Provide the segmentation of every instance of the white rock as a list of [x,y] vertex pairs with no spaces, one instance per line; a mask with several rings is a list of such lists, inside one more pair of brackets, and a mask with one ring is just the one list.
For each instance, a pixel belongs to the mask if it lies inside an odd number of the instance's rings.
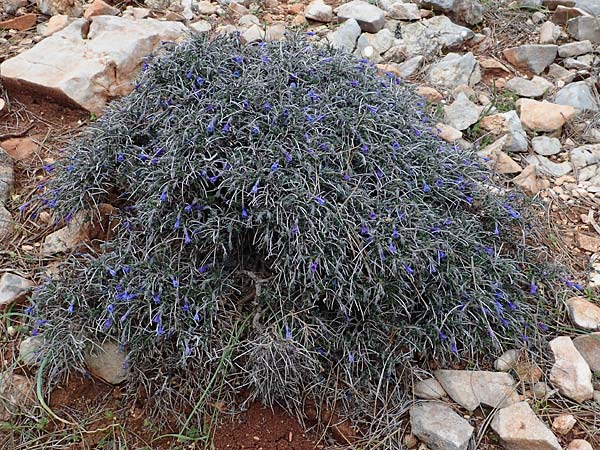
[[361,29],[358,23],[353,18],[346,21],[334,31],[328,34],[327,39],[333,48],[350,52],[354,50],[357,41],[361,33]]
[[553,23],[547,20],[540,28],[540,44],[555,44],[560,36],[561,32],[561,28]]
[[412,433],[433,450],[467,450],[468,445],[474,430],[474,428],[464,419],[457,414],[447,404],[436,402],[417,403],[409,410]]
[[475,85],[481,80],[481,74],[477,62],[471,52],[461,56],[455,53],[449,53],[443,59],[436,63],[431,65],[428,75],[431,84],[451,89],[461,85]]
[[5,207],[1,202],[0,205],[0,242],[6,237],[11,234],[14,230],[14,221],[11,214]]
[[556,432],[561,435],[565,435],[569,433],[577,422],[574,416],[570,414],[562,414],[556,417],[555,417],[552,423],[552,429]]
[[9,195],[13,188],[14,181],[14,177],[13,162],[11,158],[0,145],[0,204],[3,204],[8,199]]
[[0,278],[0,308],[3,308],[11,304],[19,298],[29,292],[35,284],[32,281],[15,274],[6,271]]
[[530,80],[520,77],[513,78],[506,83],[505,88],[513,92],[522,97],[534,98],[543,96],[548,90],[553,87],[553,84],[543,78],[538,76],[535,76]]
[[560,141],[556,138],[551,137],[547,136],[536,136],[531,141],[534,152],[540,155],[545,156],[549,156],[557,154],[561,152],[561,145]]
[[494,366],[496,370],[503,372],[507,372],[517,367],[519,359],[520,352],[516,349],[511,349],[506,351],[495,361]]
[[541,102],[529,99],[523,98],[517,101],[517,106],[521,122],[523,126],[533,131],[546,132],[551,132],[559,130],[565,123],[573,118],[576,110],[572,106],[566,105],[559,105],[545,101]]
[[330,23],[333,19],[333,9],[330,5],[325,4],[323,0],[315,0],[308,4],[304,11],[304,15],[306,19],[312,20],[325,23]]
[[573,171],[573,167],[570,161],[566,161],[559,163],[554,162],[544,156],[538,155],[527,155],[526,161],[530,164],[534,164],[538,166],[537,172],[542,175],[556,178],[567,175],[569,173]]
[[119,384],[126,380],[129,372],[126,366],[126,355],[119,347],[117,343],[108,341],[101,345],[100,348],[95,348],[85,354],[85,362],[89,371],[95,376],[102,379],[108,383],[114,385]]
[[575,401],[580,402],[593,398],[592,374],[588,365],[576,348],[570,338],[566,336],[562,336],[554,339],[550,343],[550,348],[554,356],[555,360],[550,373],[550,382],[559,389],[561,394]]
[[43,344],[43,338],[40,336],[29,336],[21,341],[19,348],[19,358],[22,363],[30,367],[35,367],[39,365],[38,354]]
[[588,364],[592,372],[600,372],[600,333],[596,332],[585,335],[580,335],[573,339],[573,343],[579,352]]
[[356,20],[363,31],[371,33],[375,33],[379,31],[384,27],[385,21],[384,11],[374,5],[362,0],[352,0],[349,2],[341,5],[334,10],[339,18],[343,20],[352,19]]
[[463,93],[461,92],[452,104],[444,107],[444,122],[457,130],[462,131],[474,124],[479,120],[483,107],[477,105],[470,101],[468,97]]
[[81,0],[36,0],[37,5],[42,13],[48,16],[62,14],[74,17],[80,17],[83,12],[83,4]]
[[212,26],[209,21],[203,20],[199,20],[197,21],[189,24],[189,28],[196,32],[201,33],[210,32],[212,28]]
[[556,104],[566,105],[570,105],[581,111],[597,111],[600,109],[597,101],[589,85],[584,81],[572,83],[567,85],[556,94],[555,101]]
[[508,450],[563,450],[556,437],[535,414],[526,402],[519,402],[498,411],[495,415],[491,423],[492,429],[499,435],[502,445]]
[[583,297],[572,297],[566,301],[567,309],[569,316],[575,325],[581,328],[591,330],[596,330],[600,329],[600,307],[590,302]]
[[439,370],[434,373],[436,378],[450,397],[456,402],[469,411],[473,411],[481,404],[493,407],[504,407],[510,405],[519,401],[519,396],[516,391],[516,382],[509,374],[500,372],[478,371],[450,370]]
[[74,19],[66,15],[55,15],[50,18],[41,32],[42,36],[47,37],[63,29],[71,23]]
[[484,117],[480,122],[481,127],[486,130],[491,131],[494,135],[507,137],[507,141],[503,145],[503,150],[510,152],[525,152],[528,148],[528,139],[517,113],[513,110],[503,113],[495,114]]
[[571,37],[578,41],[588,40],[596,44],[600,43],[600,23],[596,17],[584,16],[580,16],[569,20],[567,24],[568,32]]
[[0,420],[9,421],[19,411],[33,404],[35,399],[34,386],[31,380],[24,376],[15,374],[9,371],[0,372],[0,398],[3,400],[0,403]]
[[77,213],[65,227],[61,228],[54,232],[47,235],[41,247],[41,251],[44,256],[52,255],[57,253],[61,253],[76,249],[77,247],[88,239],[88,228],[85,215],[81,213]]
[[567,448],[567,450],[594,450],[592,446],[587,441],[580,439],[576,439],[572,441],[571,441]]
[[[81,19],[75,21],[62,30],[43,40],[32,48],[0,64],[0,74],[6,86],[18,90],[27,88],[43,92],[63,101],[67,101],[95,113],[101,113],[107,101],[111,98],[128,94],[133,88],[132,81],[138,74],[144,58],[157,49],[162,41],[172,41],[186,36],[186,27],[180,23],[147,19],[142,21],[110,16],[97,16],[92,20],[86,40],[82,38],[85,20]],[[68,64],[60,63],[68,60]]]
[[396,2],[391,5],[387,11],[390,18],[401,20],[406,20],[410,21],[415,20],[420,20],[421,16],[419,8],[416,4],[410,3],[402,3]]
[[505,49],[503,53],[506,59],[514,66],[518,68],[530,71],[536,74],[539,74],[545,70],[554,60],[556,58],[558,47],[555,45],[547,44],[549,45],[526,45]]
[[427,20],[406,24],[401,27],[402,33],[402,38],[406,47],[407,54],[411,56],[418,55],[428,55],[440,49],[455,48],[474,37],[473,31],[468,28],[455,24],[447,16],[441,15]]
[[414,384],[413,391],[414,394],[417,398],[429,400],[437,400],[447,396],[443,388],[435,378],[430,378],[422,380],[418,381]]
[[558,52],[559,56],[564,58],[577,56],[593,52],[594,49],[592,43],[588,40],[583,41],[573,42],[562,45],[558,47]]

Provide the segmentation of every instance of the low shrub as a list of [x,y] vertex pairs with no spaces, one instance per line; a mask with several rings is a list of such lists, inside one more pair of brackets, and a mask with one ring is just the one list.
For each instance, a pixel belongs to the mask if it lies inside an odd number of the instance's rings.
[[[544,247],[536,243],[535,211],[520,194],[503,191],[471,152],[445,143],[433,135],[422,101],[407,84],[389,74],[378,76],[373,65],[327,47],[316,47],[295,36],[283,43],[242,45],[236,37],[193,38],[149,63],[130,97],[115,101],[51,169],[53,174],[41,197],[41,206],[67,221],[80,211],[95,211],[102,202],[117,207],[119,226],[98,253],[71,255],[55,278],[34,294],[30,310],[36,333],[44,334],[50,379],[59,380],[72,369],[83,367],[83,354],[91,342],[116,339],[127,354],[131,392],[150,397],[155,406],[171,405],[200,413],[216,402],[231,402],[240,392],[248,399],[281,404],[300,415],[308,402],[323,403],[360,423],[394,424],[389,418],[404,411],[403,370],[413,358],[436,358],[443,362],[462,356],[497,353],[506,346],[540,344],[560,295],[558,272],[546,260]],[[155,410],[170,415],[173,408]]]

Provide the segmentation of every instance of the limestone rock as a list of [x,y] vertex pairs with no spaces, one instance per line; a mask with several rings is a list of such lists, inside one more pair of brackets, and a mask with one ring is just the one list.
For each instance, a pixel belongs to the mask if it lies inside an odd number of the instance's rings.
[[585,11],[594,16],[600,16],[600,5],[597,0],[576,0],[575,6]]
[[410,3],[401,3],[397,2],[391,4],[388,10],[388,17],[394,19],[411,21],[416,20],[420,20],[421,16],[419,8],[416,4]]
[[600,162],[600,144],[588,144],[581,146],[577,147],[571,150],[570,158],[573,164],[576,169],[581,169],[594,164]]
[[11,158],[4,149],[5,148],[0,147],[0,205],[7,201],[9,195],[13,188],[14,178],[13,163]]
[[19,360],[24,364],[30,367],[35,367],[39,365],[38,354],[43,344],[43,338],[40,336],[29,336],[21,341],[19,348]]
[[600,333],[596,332],[585,335],[581,335],[573,339],[573,344],[588,364],[593,373],[600,371]]
[[561,145],[560,141],[556,138],[551,137],[547,136],[536,136],[531,140],[532,147],[535,153],[539,155],[545,156],[549,156],[557,154],[561,152]]
[[0,398],[3,400],[0,403],[0,420],[9,422],[15,413],[33,404],[35,400],[34,384],[31,380],[24,376],[15,374],[11,371],[0,372]]
[[0,21],[0,29],[7,30],[11,30],[24,31],[34,27],[36,23],[36,14],[30,13],[26,14],[2,21]]
[[128,376],[128,371],[126,367],[126,354],[120,349],[118,344],[114,342],[108,341],[101,345],[100,348],[95,348],[85,354],[85,362],[88,369],[92,375],[102,379],[108,383],[114,385],[119,384],[126,380]]
[[555,44],[560,36],[561,32],[561,28],[553,23],[549,21],[543,23],[540,29],[540,35],[539,44]]
[[590,369],[586,362],[576,348],[570,338],[566,336],[554,338],[550,343],[550,348],[554,356],[555,361],[550,373],[550,382],[559,389],[561,394],[575,401],[580,402],[593,398],[593,394],[594,390],[591,382],[592,376]]
[[189,28],[196,32],[201,33],[206,33],[211,31],[212,30],[212,26],[209,21],[203,20],[199,20],[197,21],[189,24]]
[[597,111],[600,109],[597,101],[589,85],[584,81],[581,81],[573,83],[567,85],[558,92],[555,98],[555,104],[570,105],[581,111]]
[[592,446],[587,441],[580,439],[576,439],[572,441],[571,441],[567,448],[567,450],[594,450]]
[[515,93],[521,97],[535,98],[543,96],[548,90],[553,87],[553,84],[548,81],[544,78],[537,76],[535,76],[530,80],[520,77],[516,77],[511,79],[506,83],[505,88]]
[[[162,41],[173,41],[185,36],[187,30],[183,24],[176,22],[169,22],[147,19],[142,21],[110,16],[98,16],[93,18],[86,39],[82,38],[85,20],[81,19],[75,21],[62,30],[43,40],[33,47],[0,64],[0,74],[6,86],[11,90],[29,89],[51,95],[58,100],[70,103],[95,113],[101,113],[107,101],[114,97],[128,94],[133,88],[132,82],[138,73],[144,58],[157,49]],[[66,60],[70,64],[59,64]]]
[[528,150],[528,139],[517,114],[514,110],[503,113],[486,116],[480,122],[481,127],[497,136],[507,136],[507,140],[503,146],[503,150],[511,152],[523,152]]
[[414,405],[409,410],[412,433],[424,443],[432,450],[467,450],[469,442],[473,433],[474,429],[468,422],[457,414],[447,404],[436,402],[426,402]]
[[567,24],[570,19],[584,15],[589,15],[583,10],[578,8],[560,5],[558,5],[553,14],[551,18],[552,22],[558,25],[563,26]]
[[497,371],[507,372],[515,368],[518,364],[520,354],[519,350],[511,349],[506,351],[495,361],[494,366]]
[[31,290],[34,285],[32,281],[15,274],[8,272],[4,272],[0,278],[0,308],[6,307]]
[[14,221],[11,214],[5,207],[1,202],[0,204],[0,242],[6,237],[14,231]]
[[438,136],[447,142],[455,142],[463,138],[463,133],[455,128],[451,126],[442,123],[438,123],[431,132]]
[[564,58],[577,56],[593,52],[593,44],[588,40],[583,41],[573,42],[562,45],[558,47],[558,52],[559,56]]
[[66,226],[55,231],[46,236],[41,247],[42,254],[46,256],[69,251],[76,249],[79,245],[88,240],[89,236],[89,227],[84,214],[80,213],[75,215],[72,219]]
[[575,114],[575,108],[568,105],[559,105],[545,101],[541,102],[524,98],[517,101],[517,106],[519,110],[520,119],[523,125],[532,131],[545,132],[552,132],[561,129],[566,122],[572,119]]
[[119,9],[112,6],[108,4],[102,0],[94,0],[89,6],[86,10],[83,15],[86,19],[94,16],[105,15],[113,15],[111,16],[117,15],[120,13]]
[[568,434],[576,423],[576,420],[574,416],[569,414],[562,414],[553,419],[552,425],[552,429],[562,436]]
[[304,11],[304,15],[306,19],[312,20],[325,23],[330,23],[333,19],[333,9],[330,5],[325,4],[323,0],[315,0],[308,4]]
[[450,49],[458,47],[466,41],[472,39],[474,35],[473,31],[468,28],[453,23],[448,17],[441,15],[423,21],[407,24],[402,26],[402,38],[406,47],[407,54],[411,56],[430,54],[440,49]]
[[475,85],[480,81],[481,77],[480,71],[477,62],[471,52],[461,56],[455,53],[449,53],[441,60],[431,66],[428,74],[430,83],[436,85],[451,89],[461,85]]
[[427,86],[418,86],[416,89],[417,94],[425,98],[428,102],[433,103],[439,103],[443,98],[441,93],[435,89]]
[[502,151],[507,141],[508,137],[503,135],[501,138],[481,150],[477,152],[478,156],[483,159],[486,164],[496,173],[505,174],[518,173],[522,171],[521,166],[508,155]]
[[570,161],[566,161],[559,163],[554,162],[544,156],[538,155],[528,155],[526,159],[529,164],[536,164],[538,168],[537,172],[542,175],[544,175],[556,178],[561,177],[570,173],[573,169],[572,165]]
[[461,92],[452,104],[444,107],[444,122],[457,130],[462,131],[474,124],[479,120],[483,107],[477,105],[470,101],[468,97],[463,93]]
[[447,370],[439,370],[434,373],[436,378],[450,397],[459,404],[469,411],[473,411],[481,404],[493,407],[504,407],[510,405],[519,401],[519,397],[516,391],[516,383],[512,377],[507,373],[483,371]]
[[562,449],[556,437],[535,414],[526,402],[519,402],[498,411],[491,422],[491,427],[499,436],[503,446],[507,450],[560,450]]
[[394,35],[387,29],[383,29],[376,34],[366,33],[362,33],[357,42],[355,54],[358,58],[366,58],[377,63],[381,61],[381,55],[391,48],[394,43],[395,39]]
[[575,325],[581,328],[591,330],[596,330],[600,329],[600,307],[590,302],[583,297],[573,297],[568,299],[566,303],[569,316]]
[[437,400],[447,396],[443,388],[435,378],[429,378],[427,379],[421,380],[415,383],[413,388],[413,392],[416,397],[421,399],[432,400]]
[[529,193],[534,194],[538,193],[542,188],[541,182],[537,177],[537,165],[531,164],[524,168],[522,172],[514,178],[512,180],[513,183],[519,186],[524,190]]
[[549,45],[526,45],[505,49],[503,53],[506,59],[515,67],[532,72],[536,74],[540,74],[553,62],[557,55],[558,47],[555,45],[547,44]]
[[338,18],[343,20],[352,19],[356,20],[362,30],[371,33],[376,33],[384,27],[385,21],[384,11],[377,7],[363,0],[354,0],[343,4],[335,9]]
[[568,20],[567,26],[569,35],[574,39],[578,41],[583,41],[588,40],[595,44],[600,43],[600,21],[595,17],[585,16],[581,16]]
[[353,19],[349,19],[334,31],[327,35],[327,39],[333,48],[350,52],[354,50],[357,40],[361,34],[361,29],[357,21]]
[[51,17],[42,29],[41,33],[43,37],[47,37],[63,29],[71,23],[74,19],[66,15],[56,15]]
[[578,246],[582,249],[594,253],[600,252],[600,236],[591,236],[587,234],[582,233],[578,232],[576,236]]
[[59,14],[64,14],[73,17],[80,17],[83,12],[83,7],[82,9],[83,2],[80,0],[36,0],[37,5],[41,12],[46,15],[51,16]]
[[461,22],[470,25],[477,25],[483,21],[483,7],[479,0],[455,0],[452,9],[453,16]]

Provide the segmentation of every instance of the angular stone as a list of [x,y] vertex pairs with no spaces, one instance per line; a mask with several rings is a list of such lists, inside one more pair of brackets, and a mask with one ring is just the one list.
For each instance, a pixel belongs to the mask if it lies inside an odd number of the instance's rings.
[[541,25],[540,30],[540,35],[539,44],[555,44],[560,36],[561,32],[560,27],[551,22],[547,21]]
[[538,76],[535,76],[530,80],[520,77],[516,77],[511,79],[506,83],[505,88],[515,93],[521,97],[535,98],[543,96],[548,90],[553,87],[553,84],[543,78]]
[[576,420],[574,416],[569,414],[562,414],[556,417],[555,417],[552,423],[552,429],[562,436],[568,434],[576,423]]
[[417,94],[425,98],[428,102],[433,103],[439,103],[443,98],[441,93],[435,89],[427,86],[418,86],[416,89]]
[[[0,64],[0,74],[6,86],[11,90],[31,90],[40,92],[95,113],[101,113],[107,101],[112,98],[130,93],[133,88],[133,79],[137,76],[144,58],[161,46],[161,41],[173,41],[186,35],[186,26],[177,22],[165,22],[151,19],[143,20],[134,20],[111,16],[97,16],[92,19],[86,39],[83,27],[87,22],[83,19],[76,20],[64,29],[43,40],[32,48]],[[60,61],[68,61],[70,64],[61,64]]]
[[84,3],[80,0],[36,0],[37,5],[42,13],[48,16],[54,16],[52,15],[62,14],[73,17],[80,17],[83,11],[82,4]]
[[52,255],[69,251],[76,249],[79,245],[88,240],[89,236],[88,224],[87,224],[84,214],[76,214],[66,226],[55,231],[46,236],[40,250],[44,256]]
[[432,65],[431,65],[428,76],[431,84],[441,86],[449,89],[453,89],[461,85],[476,85],[481,79],[481,74],[477,62],[471,52],[461,56],[455,53],[449,53],[443,59]]
[[119,14],[120,10],[108,4],[102,0],[94,0],[89,6],[83,14],[84,18],[89,18],[94,16],[105,15],[109,15],[114,16]]
[[592,446],[587,441],[580,439],[576,439],[572,441],[571,441],[567,448],[567,450],[594,450]]
[[581,169],[586,167],[600,162],[600,144],[585,144],[587,145],[580,146],[571,150],[570,159],[576,169]]
[[537,165],[529,165],[524,168],[522,172],[511,180],[514,184],[520,186],[524,190],[532,194],[537,194],[540,190],[542,188],[541,183],[537,178]]
[[15,274],[6,271],[0,278],[0,308],[3,308],[11,304],[31,290],[34,285],[32,281]]
[[111,341],[107,341],[98,348],[95,348],[85,354],[85,362],[88,369],[92,375],[105,381],[110,384],[116,385],[121,383],[127,379],[129,372],[126,366],[126,354],[120,349],[118,344]]
[[483,18],[483,7],[479,0],[455,0],[452,9],[453,17],[461,22],[470,25],[476,25],[482,22]]
[[600,236],[592,236],[581,233],[577,233],[577,243],[580,248],[587,251],[594,253],[600,252]]
[[588,40],[583,41],[573,42],[559,46],[558,51],[559,56],[564,58],[577,56],[593,52],[593,44]]
[[537,136],[532,139],[531,143],[534,151],[537,155],[548,156],[557,154],[561,152],[561,145],[560,141],[556,138],[551,137],[547,136]]
[[505,49],[503,53],[508,62],[520,69],[529,71],[538,74],[542,73],[554,60],[556,58],[558,47],[555,45],[547,44],[549,45],[526,45]]
[[13,163],[11,158],[1,146],[0,149],[0,205],[7,201],[9,195],[13,188],[14,182],[14,178]]
[[21,15],[8,20],[0,21],[0,29],[9,30],[25,31],[26,30],[34,27],[36,23],[36,15],[32,13],[29,14]]
[[578,8],[570,7],[559,5],[552,16],[551,21],[556,24],[562,26],[566,25],[570,19],[584,15],[588,15],[586,12]]
[[506,135],[476,153],[483,160],[494,172],[502,174],[518,173],[522,171],[521,166],[508,155],[502,151],[507,141],[508,137]]
[[362,0],[354,0],[343,4],[335,9],[338,18],[343,20],[352,19],[356,20],[363,31],[371,33],[376,33],[384,27],[385,21],[384,11],[373,5]]
[[498,435],[505,450],[563,450],[556,437],[535,414],[526,402],[519,402],[498,411],[495,415],[491,423],[491,427]]
[[0,205],[0,242],[14,231],[14,221],[11,214],[5,207],[1,202]]
[[424,443],[432,450],[467,450],[469,442],[473,433],[474,429],[468,422],[457,414],[446,404],[438,402],[426,402],[416,404],[409,410],[412,433]]
[[576,0],[575,6],[585,11],[594,16],[600,16],[600,3],[596,0]]
[[494,366],[497,371],[507,372],[517,367],[519,360],[520,355],[520,351],[515,349],[511,349],[506,351],[495,361]]
[[455,128],[451,126],[441,123],[437,123],[435,127],[431,132],[441,138],[447,142],[455,142],[463,138],[463,133]]
[[212,27],[211,23],[205,20],[199,20],[197,21],[189,24],[189,28],[196,32],[201,33],[206,33],[211,31]]
[[481,404],[493,407],[504,407],[510,405],[519,401],[519,396],[516,390],[516,383],[512,377],[507,373],[483,371],[447,370],[438,370],[433,374],[450,397],[459,404],[469,411],[473,411]]
[[394,3],[390,5],[388,11],[388,17],[399,20],[408,20],[406,21],[420,20],[421,16],[419,7],[415,4],[411,3]]
[[480,122],[481,127],[486,130],[491,131],[494,135],[501,136],[507,136],[507,140],[503,146],[503,150],[511,152],[523,152],[528,150],[528,141],[527,136],[522,126],[516,111],[512,110],[507,112],[503,113],[486,116]]
[[568,105],[559,105],[545,101],[541,102],[529,99],[522,98],[517,101],[517,106],[522,124],[529,129],[533,131],[544,132],[552,132],[561,129],[566,122],[572,119],[575,114],[575,108]]
[[443,388],[435,378],[429,378],[427,379],[421,380],[415,383],[413,389],[413,393],[417,398],[429,400],[437,400],[447,396]]
[[596,330],[600,329],[600,306],[590,302],[583,297],[573,297],[566,300],[567,310],[570,318],[574,324],[580,328],[590,330]]
[[423,21],[407,24],[402,26],[402,38],[406,47],[407,54],[411,56],[416,55],[426,55],[440,49],[450,49],[458,47],[466,41],[474,37],[473,31],[468,28],[453,23],[448,17],[441,15]]
[[600,109],[597,101],[589,85],[584,81],[580,81],[574,83],[568,84],[557,93],[554,101],[557,104],[566,105],[570,105],[581,111],[597,111]]
[[327,35],[327,39],[333,48],[340,50],[345,50],[349,52],[353,51],[356,45],[357,40],[361,34],[361,29],[358,23],[353,18],[346,21],[334,31]]
[[573,344],[588,364],[593,373],[600,371],[600,332],[585,335],[581,335],[573,339]]
[[357,42],[355,54],[358,58],[367,58],[372,61],[377,63],[381,61],[381,55],[391,48],[394,43],[395,38],[389,29],[383,29],[376,34],[366,33],[362,33]]
[[55,15],[50,18],[47,22],[40,27],[38,25],[38,31],[40,31],[43,37],[47,37],[63,29],[71,23],[74,19],[66,15]]
[[325,23],[330,23],[333,19],[333,9],[330,5],[325,4],[323,0],[315,0],[308,4],[304,11],[304,15],[306,19],[312,20]]
[[444,107],[444,122],[454,128],[460,131],[464,130],[478,121],[482,112],[483,107],[477,105],[470,101],[468,97],[463,93],[461,92],[452,104]]
[[0,372],[0,398],[3,400],[0,403],[0,420],[5,421],[9,421],[15,414],[34,403],[35,399],[35,395],[33,382],[25,376],[15,374],[11,371]]
[[595,44],[600,43],[600,22],[597,18],[588,16],[581,16],[569,20],[567,24],[568,34],[574,39],[580,41],[588,40]]
[[39,352],[42,347],[43,343],[43,338],[40,336],[29,336],[21,341],[19,348],[19,360],[27,366],[31,367],[35,367],[39,365],[39,361],[38,356]]
[[588,365],[576,348],[570,338],[566,336],[554,338],[550,343],[550,348],[554,356],[555,360],[550,373],[550,382],[557,387],[561,394],[577,402],[582,402],[593,398],[592,374]]
[[534,164],[538,166],[538,174],[544,175],[556,178],[561,177],[570,173],[573,169],[572,165],[570,161],[566,161],[559,163],[554,162],[544,156],[538,155],[528,155],[526,159],[529,164]]

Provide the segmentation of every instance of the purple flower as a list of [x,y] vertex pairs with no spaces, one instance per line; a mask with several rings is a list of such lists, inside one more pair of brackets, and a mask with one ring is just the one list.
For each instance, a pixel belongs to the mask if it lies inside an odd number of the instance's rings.
[[403,264],[403,266],[406,272],[410,275],[414,274],[414,270],[408,265],[407,264]]
[[107,266],[108,273],[109,273],[111,277],[115,277],[117,274],[116,270],[111,268],[112,267]]
[[153,293],[152,296],[153,300],[155,304],[160,304],[160,294],[156,293]]
[[389,250],[391,253],[395,253],[396,252],[396,248],[393,242],[390,242],[389,246]]
[[284,156],[287,162],[291,162],[293,158],[292,159],[292,155],[288,152],[284,152]]
[[74,304],[70,304],[67,309],[67,312],[70,314],[72,314],[74,310]]
[[316,273],[318,268],[318,263],[316,262],[312,262],[309,267],[310,271],[314,273]]
[[165,202],[167,199],[167,190],[165,190],[167,189],[163,190],[160,196],[160,200],[161,202]]
[[245,207],[242,207],[242,210],[241,215],[243,219],[244,219],[248,218],[249,214]]
[[401,235],[399,233],[396,228],[397,227],[393,227],[392,238],[396,239],[397,238]]
[[179,278],[172,276],[174,277],[171,277],[172,284],[174,288],[178,288],[180,287],[180,283],[178,279]]
[[299,234],[299,227],[297,223],[295,223],[292,227],[292,233],[295,234]]
[[199,86],[203,85],[205,81],[202,77],[199,76],[195,78],[197,79],[195,80],[198,85]]
[[271,165],[271,171],[275,171],[277,170],[279,166],[279,162],[277,161],[275,162]]
[[175,223],[173,227],[174,230],[175,228],[175,230],[180,228],[180,215],[178,215],[176,219]]
[[356,361],[355,360],[354,356],[352,352],[351,351],[348,355],[348,360],[350,364],[352,364]]
[[426,192],[430,192],[431,189],[430,186],[426,183],[424,181],[423,186],[423,192],[428,193]]
[[198,272],[202,274],[206,273],[209,269],[209,266],[207,265],[202,265],[198,270]]
[[538,288],[536,284],[533,282],[531,282],[529,287],[530,287],[529,293],[531,294],[529,295],[536,295],[537,293]]
[[317,196],[315,197],[315,201],[318,205],[323,206],[325,204],[325,200],[321,197]]
[[499,231],[498,225],[496,222],[494,229],[493,234],[497,236],[500,234]]
[[187,228],[185,229],[184,230],[184,243],[187,244],[191,243],[191,239],[188,232]]
[[255,124],[252,128],[252,133],[255,134],[259,134],[260,132],[260,130],[258,126],[256,125]]
[[361,147],[361,151],[366,154],[367,152],[368,154],[369,148],[366,144],[365,144],[363,143]]
[[223,127],[222,130],[223,133],[228,133],[230,130],[231,124],[229,119]]
[[361,224],[361,229],[360,233],[364,236],[368,236],[370,234],[368,226],[364,223]]
[[108,319],[106,319],[103,326],[105,330],[108,330],[112,325],[112,321],[109,317]]
[[107,310],[109,313],[113,313],[114,311],[114,306],[113,304],[109,304],[107,307]]
[[377,217],[376,213],[372,211],[371,211],[369,215],[370,220],[375,220]]
[[266,111],[269,111],[271,108],[271,106],[269,102],[267,102],[269,101],[265,102],[263,106]]
[[185,356],[189,356],[191,353],[191,349],[189,347],[187,341],[185,345],[184,354]]
[[292,335],[291,331],[286,323],[285,328],[285,339],[290,340],[292,339]]

